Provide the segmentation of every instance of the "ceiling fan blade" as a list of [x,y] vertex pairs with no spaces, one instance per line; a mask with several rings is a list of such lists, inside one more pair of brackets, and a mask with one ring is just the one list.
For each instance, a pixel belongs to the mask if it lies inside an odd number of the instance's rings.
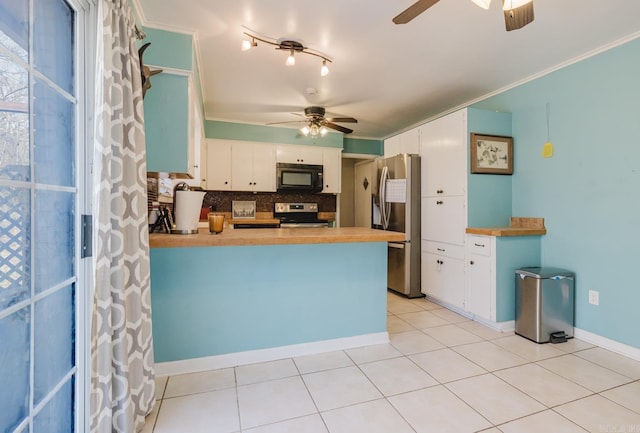
[[326,118],[325,120],[329,122],[349,123],[357,123],[357,119],[350,117],[336,117],[332,118]]
[[521,6],[508,10],[504,10],[504,15],[506,31],[510,31],[519,29],[525,26],[530,23],[534,20],[534,16],[533,1],[532,1]]
[[438,2],[440,0],[418,0],[418,1],[405,10],[391,20],[396,24],[405,24],[412,20],[426,10]]
[[292,121],[288,121],[274,122],[266,123],[266,125],[275,125],[279,124],[296,123],[305,123],[308,121],[302,120],[290,120]]
[[327,121],[323,123],[323,126],[342,132],[345,134],[349,134],[353,132],[353,130],[348,128],[343,127]]

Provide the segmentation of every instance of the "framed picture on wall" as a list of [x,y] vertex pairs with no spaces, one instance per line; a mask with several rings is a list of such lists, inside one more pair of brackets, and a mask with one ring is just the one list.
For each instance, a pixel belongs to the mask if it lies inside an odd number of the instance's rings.
[[232,219],[256,219],[256,201],[232,201]]
[[513,174],[513,137],[484,135],[471,133],[470,148],[470,169],[471,173],[482,174],[502,174],[509,175]]

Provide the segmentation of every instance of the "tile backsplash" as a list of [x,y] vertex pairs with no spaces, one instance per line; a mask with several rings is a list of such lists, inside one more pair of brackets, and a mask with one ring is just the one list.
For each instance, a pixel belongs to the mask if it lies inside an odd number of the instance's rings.
[[236,200],[256,202],[256,212],[274,212],[274,202],[313,202],[318,203],[318,208],[319,212],[336,212],[337,195],[331,194],[307,193],[259,193],[231,191],[208,191],[205,196],[203,202],[203,207],[208,208],[214,205],[213,210],[220,212],[232,212],[232,201]]

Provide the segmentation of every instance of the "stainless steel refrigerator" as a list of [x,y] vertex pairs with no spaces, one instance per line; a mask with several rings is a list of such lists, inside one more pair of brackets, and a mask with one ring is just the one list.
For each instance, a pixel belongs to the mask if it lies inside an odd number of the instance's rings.
[[377,176],[372,183],[372,228],[405,233],[405,240],[401,242],[390,242],[388,250],[388,288],[412,298],[422,296],[420,288],[420,251],[421,247],[420,188],[421,183],[420,172],[420,156],[411,154],[400,154],[393,157],[375,159]]

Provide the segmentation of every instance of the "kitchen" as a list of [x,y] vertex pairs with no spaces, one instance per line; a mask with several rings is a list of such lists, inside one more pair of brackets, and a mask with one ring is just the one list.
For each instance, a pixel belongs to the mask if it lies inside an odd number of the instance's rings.
[[[486,187],[493,188],[494,196],[469,192],[471,197],[481,197],[491,203],[490,209],[506,208],[505,215],[544,216],[547,233],[541,241],[541,264],[550,263],[575,270],[579,276],[576,299],[576,326],[598,341],[605,339],[614,347],[626,347],[632,354],[640,344],[628,321],[636,314],[630,308],[634,303],[621,300],[636,295],[624,288],[633,286],[625,269],[632,269],[633,248],[623,230],[633,231],[637,223],[635,204],[627,199],[638,181],[638,171],[629,164],[637,150],[632,144],[638,134],[631,119],[635,110],[630,100],[638,85],[630,78],[637,69],[634,57],[638,43],[630,36],[614,48],[595,51],[592,56],[547,73],[520,85],[473,104],[474,109],[507,112],[512,116],[507,134],[515,137],[516,147],[513,176],[503,176],[499,183],[491,184],[493,176],[473,176],[477,181],[472,188],[486,191]],[[319,140],[299,136],[295,129],[211,120],[203,120],[203,140],[236,140],[253,142],[313,145],[341,149],[343,154],[382,155],[385,151],[382,141],[345,137],[332,133]],[[144,55],[148,64],[191,71],[196,60],[189,56],[179,58],[174,54],[168,56],[160,50],[150,50]],[[173,40],[174,45],[182,44],[184,54],[193,51],[190,37],[150,27],[147,32],[148,41]],[[166,107],[167,101],[159,101],[163,74],[154,77],[157,92],[150,91],[145,101],[149,121],[153,123],[154,107]],[[149,166],[154,167],[154,133],[163,136],[175,134],[178,125],[173,121],[170,128],[162,127],[148,131]],[[585,292],[602,287],[609,301],[595,308],[586,301]],[[604,94],[597,86],[614,86],[600,70],[615,67],[618,87]],[[553,158],[540,158],[541,147],[549,138],[558,144]],[[597,162],[602,151],[617,163],[601,167]],[[605,147],[612,133],[620,151],[612,153]],[[175,161],[186,158],[184,152],[178,157],[163,151],[159,156]],[[576,75],[584,78],[594,90],[589,90],[573,79]],[[611,230],[606,237],[593,229],[604,224]],[[509,225],[503,217],[496,225]],[[605,107],[616,107],[613,116]],[[613,226],[607,222],[612,219],[618,221]],[[589,144],[575,148],[577,142]],[[177,118],[170,111],[167,118]],[[480,221],[478,226],[487,226],[486,222]],[[588,128],[585,124],[602,126]],[[597,178],[589,177],[598,172]],[[209,160],[201,156],[201,162]]]

